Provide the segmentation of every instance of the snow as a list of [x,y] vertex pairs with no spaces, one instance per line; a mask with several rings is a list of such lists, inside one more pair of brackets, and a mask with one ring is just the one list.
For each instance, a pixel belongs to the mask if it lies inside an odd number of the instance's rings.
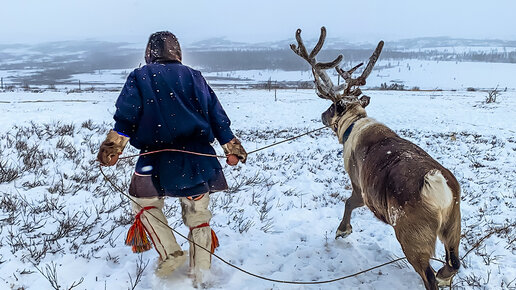
[[[398,62],[394,62],[384,61],[377,64],[375,69],[368,79],[368,84],[379,84],[385,82],[397,81],[402,83],[409,89],[415,86],[426,89],[461,90],[465,90],[469,87],[476,88],[493,88],[497,86],[503,89],[506,87],[514,89],[516,85],[513,78],[514,73],[516,73],[516,64],[512,63],[488,63],[466,62],[405,60]],[[388,69],[379,67],[387,64]]]
[[[513,76],[516,75],[516,63],[492,63],[420,60],[410,59],[401,61],[395,60],[379,60],[372,74],[368,77],[366,88],[380,87],[381,83],[399,83],[405,85],[406,89],[418,88],[428,90],[464,90],[468,88],[483,89],[492,89],[498,86],[501,90],[506,89],[516,90],[516,83]],[[232,81],[221,79],[212,81],[213,84],[224,84],[237,85],[250,84],[258,82],[264,83],[270,79],[273,83],[286,81],[313,82],[313,76],[310,70],[304,71],[260,70],[245,70],[237,71],[203,73],[206,77],[228,77],[237,79]],[[356,72],[357,77],[361,72]]]
[[99,84],[104,84],[108,83],[113,84],[118,84],[122,86],[127,78],[127,75],[133,70],[127,69],[119,69],[115,70],[101,70],[94,73],[89,73],[75,74],[69,79],[66,81],[76,82],[80,81],[84,83]]
[[501,47],[493,46],[462,46],[459,45],[455,46],[440,46],[419,48],[403,49],[403,51],[424,52],[440,52],[456,54],[469,53],[507,53],[511,52],[516,51],[516,47],[507,47],[499,46]]
[[[368,78],[366,88],[377,88],[383,83],[389,84],[396,83],[403,84],[406,89],[418,88],[424,90],[464,90],[468,88],[481,89],[491,89],[498,87],[503,90],[516,90],[516,82],[513,81],[513,77],[516,73],[516,63],[494,63],[455,61],[422,60],[416,59],[396,60],[380,58],[373,72]],[[212,85],[219,85],[243,87],[265,83],[270,80],[274,86],[279,82],[313,82],[313,76],[310,70],[296,71],[270,70],[245,70],[206,72],[201,68],[205,77],[209,79]],[[56,81],[57,88],[66,88],[76,89],[80,80],[83,89],[94,86],[98,88],[113,88],[120,89],[131,69],[109,69],[70,75],[69,78]],[[44,73],[47,68],[38,66],[16,70],[8,70],[0,69],[0,75],[3,79],[5,85],[11,85],[20,86],[18,78]],[[340,65],[344,68],[350,68],[359,62],[348,63],[344,62]],[[5,65],[21,62],[22,55],[14,61],[4,61]],[[482,52],[484,48],[469,47],[474,51]],[[463,47],[457,47],[455,53],[462,51]],[[332,73],[336,79],[336,72]]]
[[[102,179],[94,162],[98,146],[111,126],[117,92],[98,92],[76,93],[51,92],[35,93],[17,91],[0,93],[0,163],[24,169],[14,181],[0,183],[0,289],[52,289],[50,283],[30,262],[36,260],[33,254],[47,245],[49,249],[36,265],[44,274],[55,263],[58,284],[67,288],[83,279],[78,289],[131,289],[130,276],[134,283],[139,256],[148,265],[135,289],[194,289],[185,265],[168,279],[159,279],[154,274],[157,256],[154,249],[137,256],[123,243],[131,218],[129,203]],[[340,144],[329,128],[250,155],[247,164],[229,168],[221,159],[231,191],[213,194],[211,206],[214,216],[211,223],[222,244],[215,253],[228,261],[253,273],[281,280],[308,281],[324,280],[344,276],[404,256],[392,228],[377,220],[366,207],[355,209],[352,217],[353,233],[344,239],[334,240],[335,232],[343,213],[345,199],[351,195],[350,181],[344,171]],[[516,210],[516,96],[514,91],[503,92],[495,104],[484,104],[486,92],[446,91],[382,91],[366,90],[372,101],[367,110],[368,114],[420,146],[455,174],[462,187],[462,227],[460,257],[491,229],[515,222]],[[319,99],[313,90],[278,90],[275,97],[273,91],[248,89],[217,89],[217,93],[232,122],[232,127],[248,151],[321,127],[320,114],[329,106],[329,102]],[[259,280],[240,272],[215,259],[206,286],[215,289],[423,289],[421,279],[407,263],[400,262],[345,280],[329,284],[312,286],[288,285]],[[488,237],[480,247],[467,256],[453,284],[460,288],[508,289],[514,286],[516,275],[514,230],[510,228]],[[118,184],[126,188],[134,165],[129,160],[106,170]],[[182,224],[178,200],[168,198],[166,211],[170,225],[185,235],[189,231]],[[475,72],[484,71],[489,64],[450,63],[443,75],[452,75],[451,68],[457,66],[470,79],[461,83],[466,86],[476,79]],[[446,88],[445,77],[432,74],[432,78],[413,76],[408,71],[399,76],[409,84],[435,83],[434,87]],[[92,225],[90,230],[71,232],[53,242],[49,239],[61,228],[63,220],[77,224],[76,229]],[[10,213],[7,200],[18,203],[15,216]],[[494,86],[487,78],[481,77],[477,86]],[[443,246],[438,242],[436,257],[444,260]],[[42,161],[32,169],[28,164],[33,160]],[[183,248],[189,248],[183,238],[177,237]],[[216,152],[222,155],[222,149],[215,143]],[[422,63],[423,67],[432,67],[432,62]],[[432,262],[436,270],[441,266],[439,262]],[[136,153],[133,148],[123,154]],[[506,70],[511,71],[515,67],[507,65]],[[387,69],[377,74],[390,74]],[[24,142],[28,149],[20,150]]]

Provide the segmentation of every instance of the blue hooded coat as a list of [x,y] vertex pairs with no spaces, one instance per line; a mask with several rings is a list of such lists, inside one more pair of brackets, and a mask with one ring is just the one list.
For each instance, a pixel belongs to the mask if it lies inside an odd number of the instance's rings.
[[[114,130],[130,138],[130,144],[139,149],[143,153],[160,149],[171,148],[210,154],[216,154],[211,144],[215,138],[223,145],[235,137],[230,128],[230,121],[214,92],[206,82],[200,72],[182,64],[179,60],[151,59],[150,63],[130,73],[116,103],[115,123]],[[163,152],[139,157],[136,166],[136,172],[143,175],[150,175],[157,190],[161,195],[178,196],[190,196],[227,189],[227,184],[217,158],[200,156],[176,152]]]

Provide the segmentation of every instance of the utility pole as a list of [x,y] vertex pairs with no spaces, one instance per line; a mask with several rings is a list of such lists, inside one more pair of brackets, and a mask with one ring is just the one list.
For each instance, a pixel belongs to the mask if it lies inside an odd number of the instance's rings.
[[79,91],[81,91],[81,81],[79,79]]
[[277,90],[278,86],[277,85],[277,81],[275,81],[274,91],[275,95],[275,101],[277,101]]
[[0,78],[1,88],[1,90],[4,90],[3,78],[4,77]]

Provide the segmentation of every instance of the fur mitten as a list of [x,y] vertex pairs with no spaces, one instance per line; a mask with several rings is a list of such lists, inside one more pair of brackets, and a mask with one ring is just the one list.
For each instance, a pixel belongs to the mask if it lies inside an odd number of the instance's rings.
[[104,166],[111,166],[115,165],[118,160],[118,156],[122,153],[129,139],[128,137],[121,135],[114,130],[110,130],[105,140],[101,145],[97,156],[97,160]]
[[247,157],[247,153],[246,151],[241,144],[241,143],[237,138],[233,138],[232,140],[222,146],[223,149],[226,155],[236,155],[241,162],[245,164]]

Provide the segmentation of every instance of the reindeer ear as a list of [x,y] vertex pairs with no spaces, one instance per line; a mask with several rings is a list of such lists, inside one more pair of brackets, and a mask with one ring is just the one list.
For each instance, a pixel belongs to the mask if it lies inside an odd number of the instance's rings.
[[362,107],[365,108],[370,102],[370,97],[363,95],[365,96],[362,96],[359,100]]

